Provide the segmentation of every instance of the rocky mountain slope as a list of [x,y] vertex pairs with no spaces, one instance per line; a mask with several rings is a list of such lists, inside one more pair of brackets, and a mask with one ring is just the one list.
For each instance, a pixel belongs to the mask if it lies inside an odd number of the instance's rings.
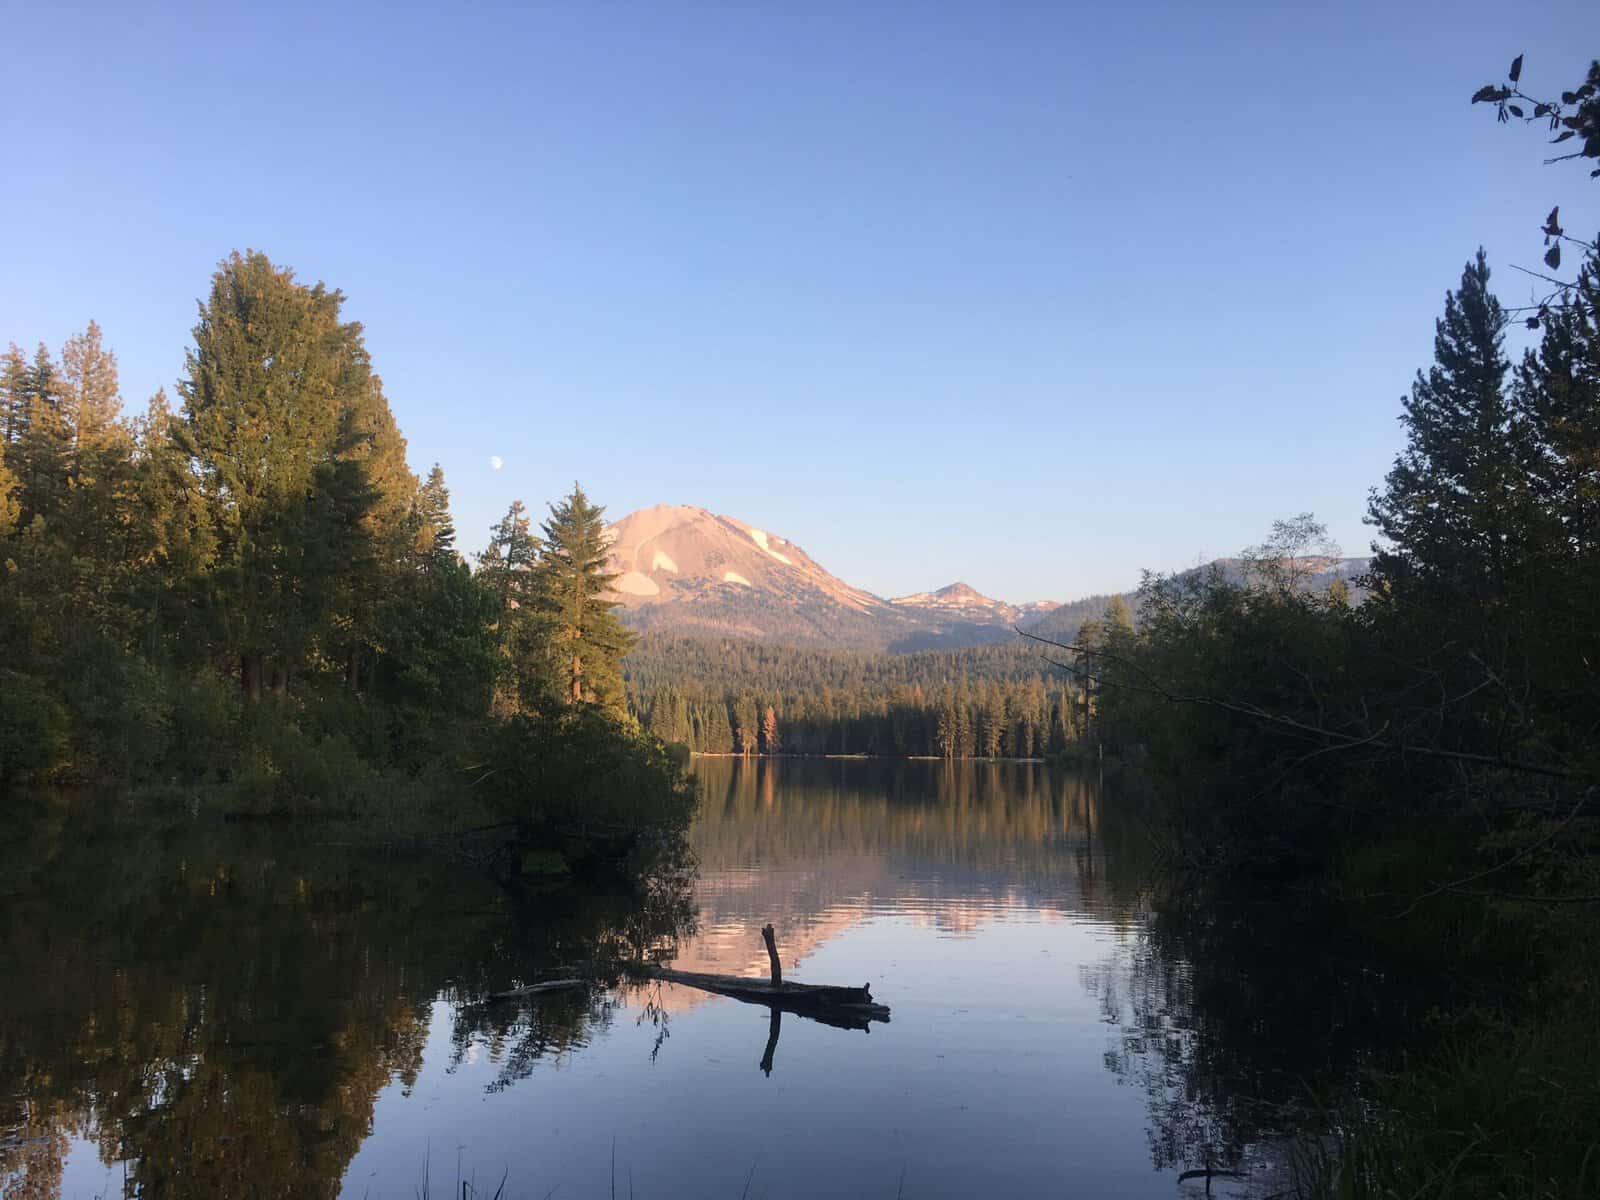
[[612,569],[619,573],[614,589],[628,623],[639,629],[690,632],[746,639],[898,651],[969,646],[1011,637],[1014,623],[1049,610],[1050,604],[1017,606],[986,598],[964,583],[891,601],[841,581],[791,541],[736,519],[697,507],[660,505],[630,514],[613,524]]
[[[1012,639],[1018,627],[1055,637],[1072,636],[1084,619],[1099,615],[1111,596],[1091,596],[1062,606],[1049,601],[1013,604],[991,598],[960,582],[935,590],[887,600],[849,584],[830,573],[794,542],[745,522],[698,507],[661,504],[629,514],[611,526],[615,597],[624,607],[624,619],[634,628],[778,643],[899,652],[967,647]],[[1351,579],[1366,569],[1366,559],[1331,559],[1315,563],[1311,586],[1326,587],[1335,577]],[[1213,564],[1232,576],[1239,574],[1239,560],[1223,559]]]

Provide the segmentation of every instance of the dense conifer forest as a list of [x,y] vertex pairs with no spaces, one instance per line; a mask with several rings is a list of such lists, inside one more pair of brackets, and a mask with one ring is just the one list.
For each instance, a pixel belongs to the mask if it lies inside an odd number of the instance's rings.
[[960,650],[896,654],[826,650],[664,634],[646,634],[625,661],[630,706],[647,729],[664,741],[686,744],[695,752],[725,754],[849,754],[948,757],[1040,757],[1064,752],[1080,738],[1085,717],[1081,693],[1043,657],[1038,646],[1021,640]]
[[94,322],[54,354],[42,344],[29,356],[13,343],[0,362],[0,781],[195,787],[230,808],[258,812],[354,807],[406,788],[432,803],[470,791],[473,803],[519,814],[603,795],[615,776],[642,813],[655,801],[681,814],[689,789],[626,713],[619,663],[633,641],[608,603],[603,511],[576,485],[538,527],[519,501],[511,506],[472,568],[460,552],[441,469],[417,479],[358,324],[342,318],[343,295],[249,251],[223,260],[202,303],[174,401],[159,391],[135,417],[124,414],[115,357]]

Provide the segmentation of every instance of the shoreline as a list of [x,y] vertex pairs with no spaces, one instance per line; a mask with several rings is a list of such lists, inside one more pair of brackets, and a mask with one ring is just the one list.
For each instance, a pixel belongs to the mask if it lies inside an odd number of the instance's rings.
[[959,762],[1044,764],[1048,761],[1043,757],[979,756],[896,755],[878,754],[801,754],[779,753],[775,754],[689,751],[691,759],[697,758],[770,760],[777,759],[812,760],[842,760],[912,762]]

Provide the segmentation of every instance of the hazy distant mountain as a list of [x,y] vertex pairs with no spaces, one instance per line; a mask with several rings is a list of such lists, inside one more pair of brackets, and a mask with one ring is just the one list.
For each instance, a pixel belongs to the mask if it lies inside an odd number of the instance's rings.
[[[1054,607],[1046,614],[1022,625],[1031,634],[1069,642],[1084,622],[1101,616],[1113,595],[1103,593]],[[1355,581],[1368,571],[1371,559],[1366,557],[1339,558],[1314,557],[1298,560],[1307,572],[1306,583],[1311,590],[1324,591],[1338,578],[1349,585],[1353,599],[1359,600],[1363,593]],[[1231,582],[1240,582],[1243,577],[1243,559],[1230,557],[1214,560],[1183,574],[1196,573],[1217,569]],[[1137,592],[1131,591],[1121,594],[1132,612],[1137,612]]]
[[898,607],[946,617],[958,617],[978,621],[995,620],[1010,625],[1021,619],[1051,611],[1059,605],[1053,601],[1041,601],[1020,605],[1014,605],[984,596],[964,582],[957,582],[931,592],[918,593],[894,599],[890,602]]
[[[1054,637],[1070,637],[1084,620],[1100,614],[1111,596],[1092,596],[1063,605],[1048,601],[1014,604],[990,598],[962,582],[890,600],[850,585],[829,572],[792,541],[737,519],[697,507],[662,504],[627,515],[612,526],[612,568],[620,574],[614,588],[628,624],[641,630],[668,631],[789,644],[900,651],[967,647],[1011,639],[1019,626]],[[1349,579],[1365,570],[1367,559],[1318,559],[1312,585],[1324,587],[1336,576]],[[1238,575],[1239,559],[1222,559],[1215,563],[1228,575]]]
[[1053,604],[1013,605],[987,598],[963,583],[895,600],[884,599],[835,577],[792,541],[739,520],[696,507],[660,505],[627,515],[613,525],[612,568],[621,574],[614,588],[629,624],[641,629],[695,632],[748,639],[901,651],[975,645],[1011,637],[1014,623],[1053,608]]

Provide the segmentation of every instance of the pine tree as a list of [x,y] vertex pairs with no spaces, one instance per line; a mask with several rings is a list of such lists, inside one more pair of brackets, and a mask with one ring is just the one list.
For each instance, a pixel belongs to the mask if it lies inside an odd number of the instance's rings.
[[1133,621],[1129,607],[1123,596],[1116,595],[1108,602],[1104,611],[1103,624],[1109,636],[1114,636],[1119,633],[1131,633],[1133,629]]
[[115,355],[103,347],[101,329],[92,320],[84,333],[68,339],[62,350],[60,407],[75,450],[81,453],[98,447],[121,434],[118,424],[121,408]]
[[14,472],[20,484],[20,523],[26,527],[37,516],[53,523],[64,506],[70,483],[71,434],[61,410],[61,378],[47,348],[41,344],[20,379],[20,395],[26,414],[18,439],[11,451]]
[[99,327],[91,322],[87,330],[64,343],[59,381],[59,410],[68,448],[66,455],[67,488],[54,526],[73,561],[81,566],[75,571],[79,604],[107,631],[128,632],[122,606],[138,544],[146,536],[137,512],[133,434],[122,416],[115,355],[103,347]]
[[135,487],[138,530],[142,536],[132,552],[130,594],[132,605],[145,617],[143,648],[152,659],[168,655],[181,660],[197,660],[215,636],[203,598],[206,578],[214,562],[216,530],[200,480],[193,469],[186,425],[172,412],[164,390],[160,390],[149,400],[146,414],[135,423]]
[[456,534],[449,506],[450,497],[441,466],[436,462],[418,492],[417,503],[419,530],[418,549],[425,563],[434,568],[444,567],[459,560],[455,547]]
[[1542,335],[1538,349],[1528,351],[1518,369],[1514,389],[1519,409],[1534,428],[1538,451],[1540,500],[1552,510],[1560,524],[1560,545],[1553,550],[1560,557],[1591,554],[1600,549],[1600,315],[1600,249],[1590,253],[1564,303],[1541,321]]
[[981,739],[980,746],[982,755],[986,757],[999,757],[1004,751],[1004,737],[1006,724],[1003,700],[997,688],[988,686],[983,689],[980,704]]
[[953,758],[957,753],[957,721],[954,696],[950,688],[946,687],[941,691],[937,713],[935,739],[938,752],[943,758]]
[[[383,421],[359,326],[339,320],[343,296],[321,284],[306,287],[259,252],[235,253],[220,265],[200,314],[181,387],[188,448],[192,450],[217,530],[213,596],[225,650],[239,662],[241,686],[248,697],[258,696],[269,672],[273,690],[286,690],[290,673],[311,661],[315,646],[338,657],[345,647],[356,580],[348,559],[337,559],[330,537],[345,551],[371,533],[367,521],[389,497],[365,481],[373,472],[371,443],[381,441]],[[361,530],[333,530],[343,522]]]
[[331,573],[340,617],[327,652],[345,663],[346,682],[352,689],[360,687],[364,665],[376,663],[378,611],[406,588],[415,565],[415,503],[419,486],[405,459],[406,446],[361,338],[358,322],[342,326],[350,344],[344,363],[344,387],[349,399],[342,409],[335,465],[331,477],[336,483],[330,514],[339,525],[330,528],[330,539],[348,550],[341,567]]
[[492,528],[489,545],[477,557],[480,578],[498,597],[503,609],[532,608],[535,577],[533,571],[542,548],[541,543],[531,534],[531,521],[521,500],[512,503],[505,516]]
[[617,618],[615,602],[604,598],[618,575],[608,570],[609,541],[603,519],[604,507],[592,505],[577,483],[568,497],[550,507],[551,517],[543,526],[545,548],[538,565],[538,605],[549,634],[554,694],[570,703],[591,702],[620,714],[627,710],[620,663],[637,638]]
[[0,451],[10,453],[11,448],[20,441],[28,423],[30,388],[30,372],[27,360],[18,346],[12,342],[0,362]]
[[[6,465],[4,457],[0,455],[0,542],[9,537],[16,529],[21,510],[16,498],[16,493],[19,489],[17,481]],[[3,547],[0,547],[0,579],[3,579],[5,572]]]
[[513,502],[504,517],[492,528],[489,545],[477,557],[477,581],[494,597],[498,642],[504,667],[495,696],[494,710],[503,716],[531,709],[548,694],[548,637],[538,616],[536,600],[537,577],[534,572],[542,545],[531,533],[531,523],[523,503],[519,500]]
[[1389,473],[1384,488],[1370,497],[1368,519],[1392,545],[1376,553],[1373,573],[1386,591],[1417,584],[1455,600],[1490,601],[1504,593],[1509,569],[1531,537],[1530,431],[1511,403],[1504,383],[1510,365],[1503,351],[1504,311],[1489,289],[1490,273],[1482,250],[1464,271],[1459,289],[1447,294],[1444,315],[1436,324],[1435,365],[1425,374],[1419,372],[1400,418],[1408,441]]
[[734,752],[744,755],[753,755],[757,752],[759,735],[758,727],[759,721],[757,704],[754,698],[747,693],[740,693],[735,699],[732,707],[733,717]]

